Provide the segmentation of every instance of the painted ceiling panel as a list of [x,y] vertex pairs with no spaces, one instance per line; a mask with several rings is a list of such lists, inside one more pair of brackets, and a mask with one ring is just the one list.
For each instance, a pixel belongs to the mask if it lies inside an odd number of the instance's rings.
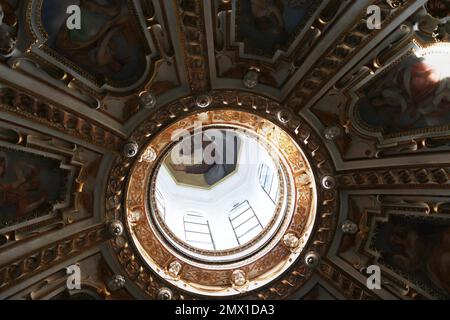
[[236,8],[237,40],[244,43],[245,53],[250,53],[263,56],[272,57],[276,50],[280,50],[287,51],[290,45],[306,24],[312,13],[320,6],[320,1],[316,1],[294,0],[295,1],[283,0],[274,1],[266,0],[243,0],[237,2]]

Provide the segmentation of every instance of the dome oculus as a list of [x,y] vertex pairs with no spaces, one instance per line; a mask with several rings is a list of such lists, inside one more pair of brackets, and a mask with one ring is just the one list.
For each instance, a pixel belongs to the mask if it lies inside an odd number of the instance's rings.
[[[293,139],[275,124],[257,115],[235,110],[210,110],[200,114],[192,115],[171,125],[153,137],[143,149],[132,167],[126,195],[127,226],[136,248],[151,269],[173,285],[196,294],[206,295],[229,296],[256,289],[276,278],[298,259],[311,233],[315,218],[316,202],[316,186],[310,166],[302,151]],[[245,282],[237,286],[234,279],[237,271],[245,276]],[[173,269],[176,264],[176,277]],[[144,156],[150,153],[152,157]]]

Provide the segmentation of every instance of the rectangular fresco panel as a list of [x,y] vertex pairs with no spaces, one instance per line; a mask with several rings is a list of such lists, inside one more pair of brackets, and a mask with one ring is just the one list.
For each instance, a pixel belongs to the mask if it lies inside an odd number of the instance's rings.
[[[42,24],[48,36],[47,46],[75,65],[79,66],[86,72],[93,73],[99,82],[109,80],[124,86],[134,83],[144,74],[146,62],[146,50],[142,44],[141,34],[138,28],[137,17],[133,15],[129,8],[129,0],[44,0],[42,7]],[[70,15],[65,12],[70,4],[79,6],[81,14],[81,29],[67,29],[66,22]]]
[[440,296],[450,299],[450,223],[443,220],[439,223],[432,220],[427,220],[410,217],[391,215],[388,222],[378,225],[375,237],[372,242],[372,247],[381,254],[379,262],[408,279],[413,279],[418,285],[435,292]]
[[5,148],[0,146],[0,228],[14,224],[35,217],[49,213],[53,205],[64,198],[67,172],[59,168],[60,162],[56,160],[32,154]]
[[359,117],[366,125],[387,134],[392,134],[450,125],[450,82],[447,57],[437,49],[435,53],[432,47],[427,54],[422,56],[414,54],[410,55],[381,76],[365,85],[361,91],[362,96],[356,106]]
[[286,51],[291,43],[310,17],[310,12],[316,9],[321,1],[307,0],[238,0],[237,35],[238,40],[245,43],[245,52],[270,57],[279,49]]

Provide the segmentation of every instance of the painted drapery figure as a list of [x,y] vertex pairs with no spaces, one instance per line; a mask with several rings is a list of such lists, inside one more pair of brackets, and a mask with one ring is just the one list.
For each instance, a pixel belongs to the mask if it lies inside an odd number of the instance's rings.
[[245,43],[247,51],[254,53],[272,56],[278,48],[286,49],[296,32],[298,27],[305,21],[309,9],[315,6],[319,2],[300,0],[244,0],[239,2],[240,8],[240,16],[238,20],[238,38]]
[[[39,172],[37,167],[31,164],[28,164],[22,161],[11,163],[9,162],[8,157],[4,152],[0,152],[0,207],[13,206],[15,207],[16,217],[20,218],[37,208],[46,201],[48,196],[46,191],[42,188],[39,176]],[[35,197],[31,196],[31,193],[37,193]]]
[[63,170],[59,169],[58,161],[8,149],[0,148],[0,226],[6,223],[13,223],[31,214],[36,214],[38,215],[48,213],[51,204],[55,203],[61,199],[61,195],[64,190],[65,174]]
[[[146,62],[144,49],[135,22],[135,17],[131,16],[128,8],[127,1],[119,0],[80,0],[67,2],[67,0],[45,0],[43,4],[42,22],[49,36],[47,45],[73,63],[79,66],[88,72],[94,74],[99,81],[111,80],[119,83],[128,84],[136,82],[142,75]],[[66,23],[68,16],[65,11],[68,5],[78,5],[81,12],[81,28],[71,30],[67,28]]]
[[450,226],[439,225],[430,223],[424,223],[423,219],[416,222],[412,219],[407,219],[391,217],[389,222],[381,225],[377,233],[375,242],[375,249],[381,253],[382,263],[387,265],[403,273],[421,281],[429,286],[434,287],[441,291],[441,293],[450,297]]
[[439,71],[429,65],[421,58],[411,56],[376,81],[367,85],[363,89],[363,96],[357,105],[358,112],[364,122],[371,127],[382,129],[384,133],[393,133],[433,127],[446,125],[450,124],[450,79],[441,75]]

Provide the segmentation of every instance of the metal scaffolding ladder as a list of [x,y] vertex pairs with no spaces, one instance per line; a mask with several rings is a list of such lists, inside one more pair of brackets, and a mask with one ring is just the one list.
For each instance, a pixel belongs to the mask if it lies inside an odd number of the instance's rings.
[[276,203],[276,199],[278,198],[279,189],[278,182],[277,184],[276,180],[274,184],[275,176],[274,171],[270,169],[269,166],[265,165],[266,164],[261,164],[259,167],[258,171],[259,181],[262,188],[274,204]]
[[183,218],[185,237],[186,242],[197,246],[207,250],[215,250],[216,248],[211,232],[208,220],[200,214],[196,212],[187,212]]
[[161,192],[158,188],[156,188],[155,199],[156,199],[157,207],[162,218],[165,220],[166,211],[165,202],[164,198]]
[[251,206],[249,202],[246,200],[242,202],[237,204],[236,204],[230,212],[229,216],[229,220],[233,229],[236,239],[239,245],[241,245],[255,236],[263,229],[263,227],[258,217]]

